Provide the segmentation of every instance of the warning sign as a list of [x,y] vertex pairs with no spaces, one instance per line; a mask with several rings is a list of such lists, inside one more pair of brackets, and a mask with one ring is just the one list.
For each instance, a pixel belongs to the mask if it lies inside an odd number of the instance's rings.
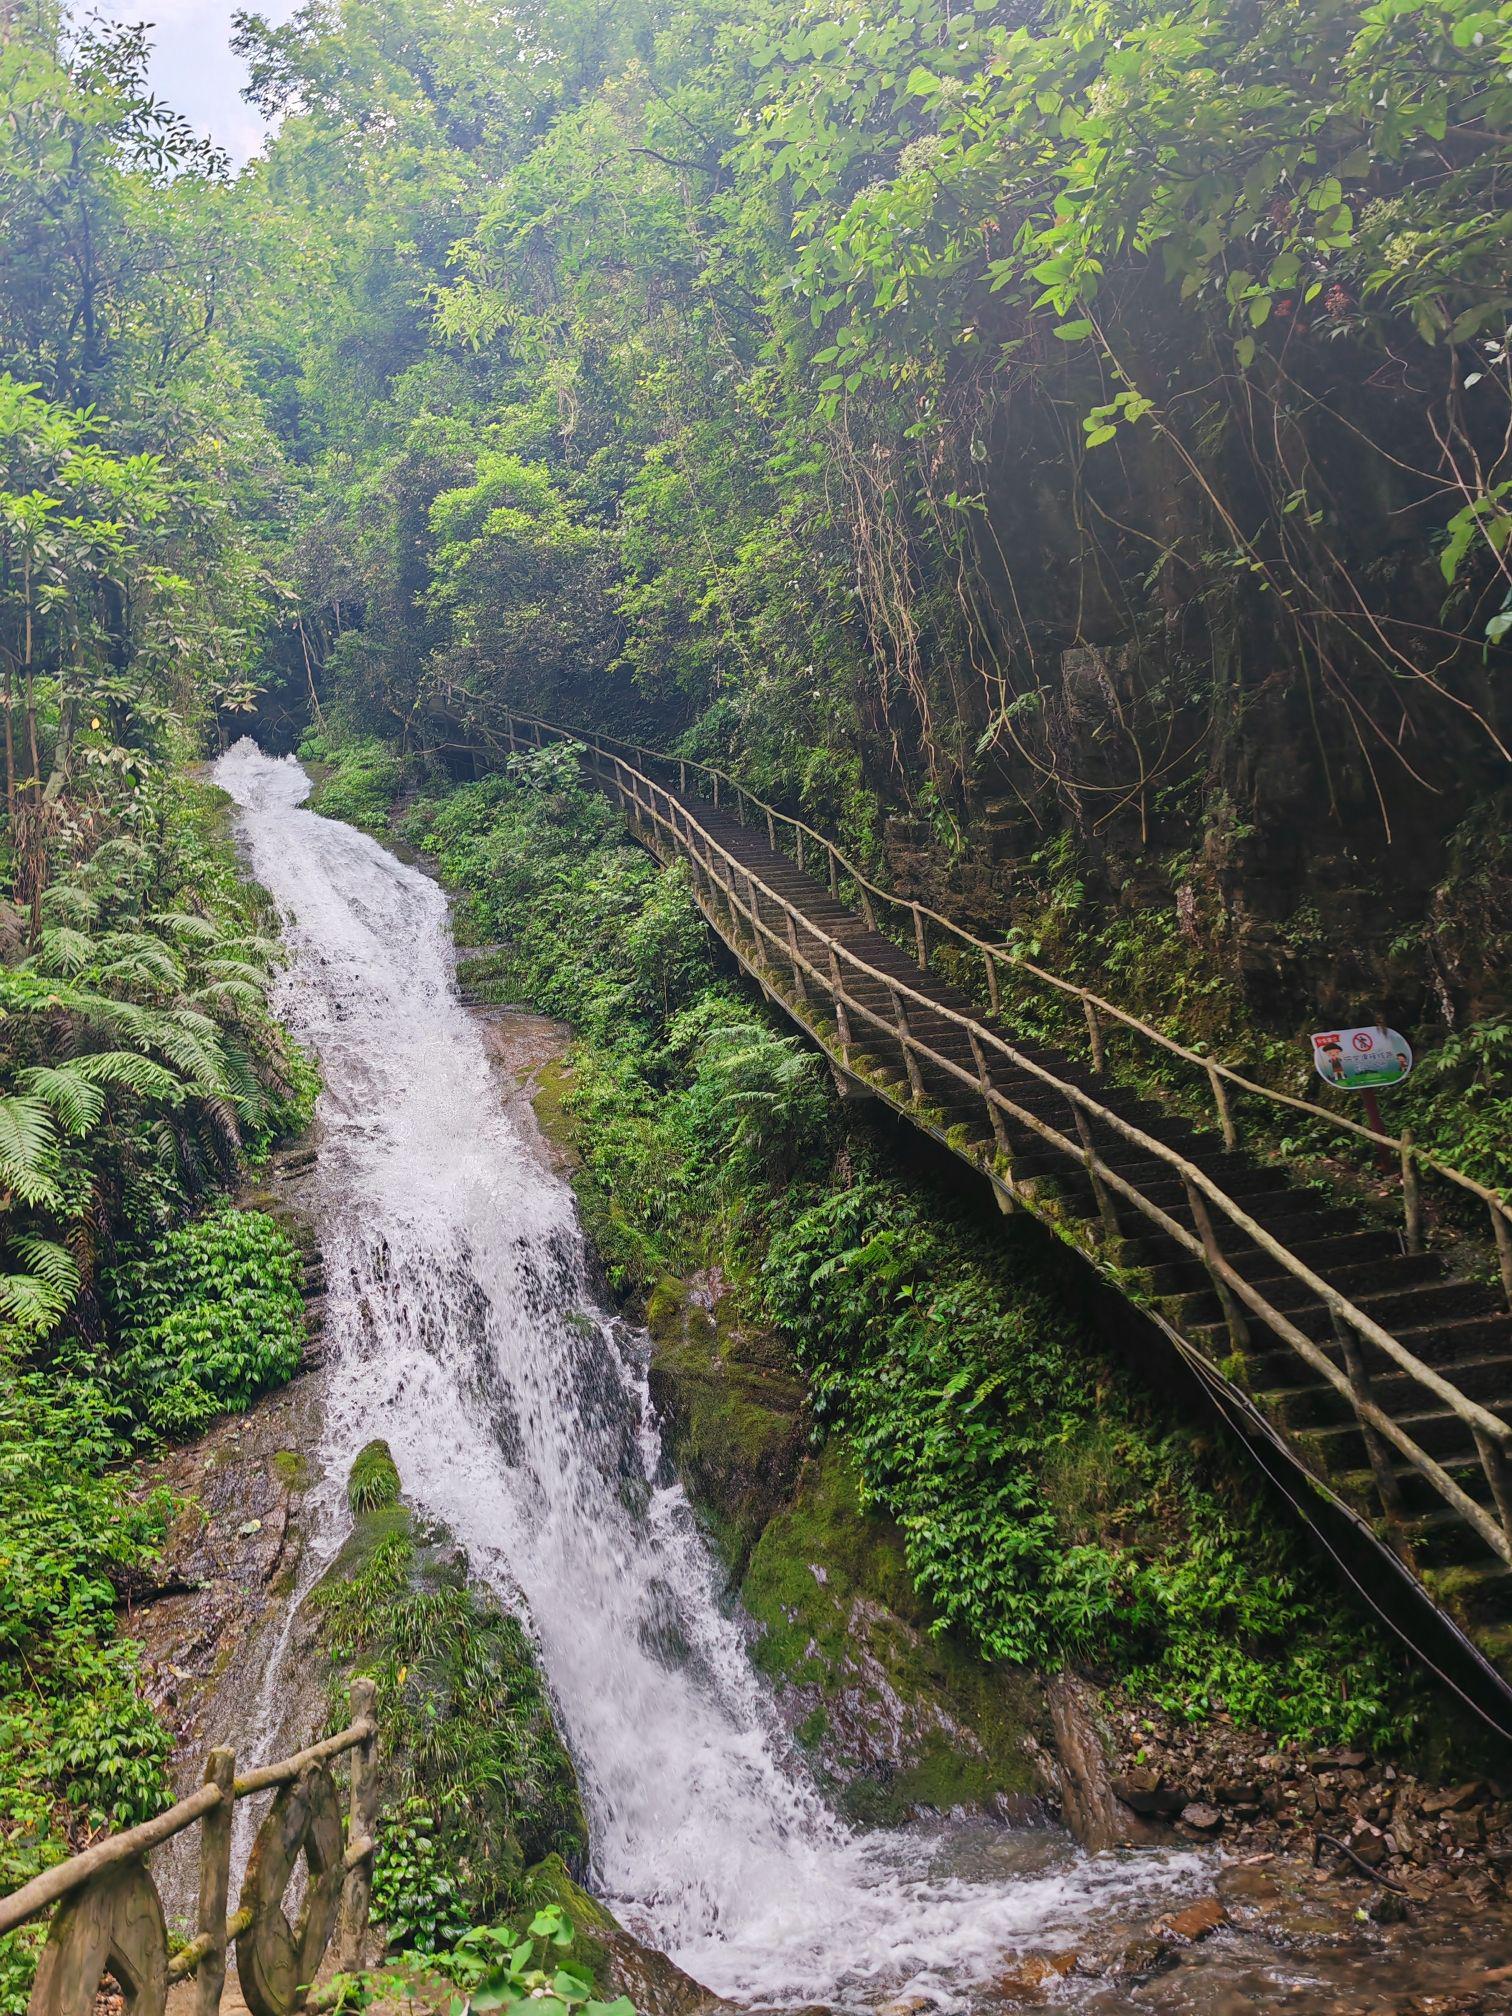
[[1394,1029],[1376,1026],[1315,1033],[1311,1038],[1315,1068],[1325,1081],[1348,1090],[1366,1090],[1399,1082],[1408,1076],[1413,1064],[1412,1050],[1404,1037]]

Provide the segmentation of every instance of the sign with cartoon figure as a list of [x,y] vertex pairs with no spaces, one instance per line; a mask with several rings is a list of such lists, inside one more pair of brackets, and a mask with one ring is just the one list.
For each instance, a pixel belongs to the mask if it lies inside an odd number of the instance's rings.
[[1367,1091],[1404,1080],[1413,1066],[1412,1050],[1404,1037],[1394,1029],[1378,1026],[1345,1029],[1315,1033],[1311,1038],[1317,1074],[1327,1082],[1347,1090]]

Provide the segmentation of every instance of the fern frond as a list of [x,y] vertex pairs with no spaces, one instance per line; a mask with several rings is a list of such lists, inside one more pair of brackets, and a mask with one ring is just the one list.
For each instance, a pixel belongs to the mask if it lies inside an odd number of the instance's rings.
[[130,1051],[110,1051],[84,1054],[72,1060],[69,1067],[97,1086],[116,1085],[128,1087],[141,1097],[176,1104],[184,1090],[182,1083],[175,1075],[151,1058]]
[[43,1099],[24,1096],[0,1097],[0,1182],[26,1204],[61,1205],[62,1196],[57,1177],[58,1128],[53,1112]]
[[65,1246],[38,1236],[17,1237],[10,1242],[11,1248],[24,1263],[28,1270],[57,1295],[71,1301],[81,1286],[81,1273],[75,1257]]
[[34,1333],[46,1333],[66,1311],[71,1298],[62,1295],[36,1274],[0,1274],[0,1317]]
[[61,925],[43,930],[37,952],[33,956],[32,963],[39,972],[70,977],[79,973],[92,964],[97,955],[97,942],[85,932],[71,925]]
[[75,883],[60,881],[51,884],[43,891],[40,900],[40,911],[44,926],[71,925],[83,928],[95,923],[98,915],[98,902],[93,895]]
[[86,1075],[77,1072],[72,1064],[33,1067],[18,1075],[18,1088],[25,1096],[45,1101],[65,1133],[81,1137],[95,1124],[104,1108],[104,1091]]
[[213,919],[192,913],[174,912],[158,912],[151,915],[150,922],[159,930],[179,942],[191,941],[202,944],[214,944],[221,941],[222,927]]

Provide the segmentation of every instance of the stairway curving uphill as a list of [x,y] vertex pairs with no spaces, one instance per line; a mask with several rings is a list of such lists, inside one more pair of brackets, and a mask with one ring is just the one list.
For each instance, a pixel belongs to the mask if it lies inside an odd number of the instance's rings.
[[[1233,1128],[1205,1131],[1068,1055],[1016,1037],[1002,1003],[995,1016],[902,949],[838,896],[831,848],[829,888],[777,846],[773,814],[741,794],[739,815],[698,798],[687,789],[689,765],[637,751],[632,762],[592,736],[582,755],[594,779],[625,811],[637,836],[662,858],[686,860],[701,912],[767,994],[825,1048],[843,1089],[879,1097],[989,1178],[1006,1209],[1025,1208],[1050,1224],[1201,1364],[1204,1381],[1261,1418],[1295,1464],[1365,1522],[1383,1548],[1475,1646],[1497,1693],[1512,1679],[1512,1314],[1492,1286],[1454,1277],[1443,1254],[1417,1251],[1350,1201],[1324,1202],[1280,1164],[1224,1143]],[[576,736],[515,717],[506,726],[511,747]],[[649,774],[653,766],[675,773],[680,789]]]

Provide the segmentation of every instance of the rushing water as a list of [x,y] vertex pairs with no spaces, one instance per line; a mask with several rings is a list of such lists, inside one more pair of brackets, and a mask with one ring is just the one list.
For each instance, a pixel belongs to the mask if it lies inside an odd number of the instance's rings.
[[318,1187],[331,1361],[322,1455],[329,1486],[316,1546],[328,1555],[344,1526],[338,1487],[357,1448],[376,1435],[390,1442],[409,1502],[448,1523],[475,1567],[528,1620],[580,1778],[593,1841],[593,1884],[627,1924],[713,1988],[747,2002],[865,2006],[910,1991],[955,2007],[1014,1950],[1071,1941],[1087,1919],[1193,1883],[1195,1858],[1085,1858],[1056,1832],[952,1825],[855,1835],[827,1810],[783,1737],[680,1488],[665,1466],[645,1381],[644,1341],[594,1305],[569,1189],[540,1165],[509,1116],[478,1028],[456,999],[446,901],[435,883],[356,830],[301,809],[309,781],[292,759],[274,761],[244,740],[221,759],[216,777],[238,803],[252,868],[280,905],[293,955],[281,1007],[320,1058],[324,1079]]

